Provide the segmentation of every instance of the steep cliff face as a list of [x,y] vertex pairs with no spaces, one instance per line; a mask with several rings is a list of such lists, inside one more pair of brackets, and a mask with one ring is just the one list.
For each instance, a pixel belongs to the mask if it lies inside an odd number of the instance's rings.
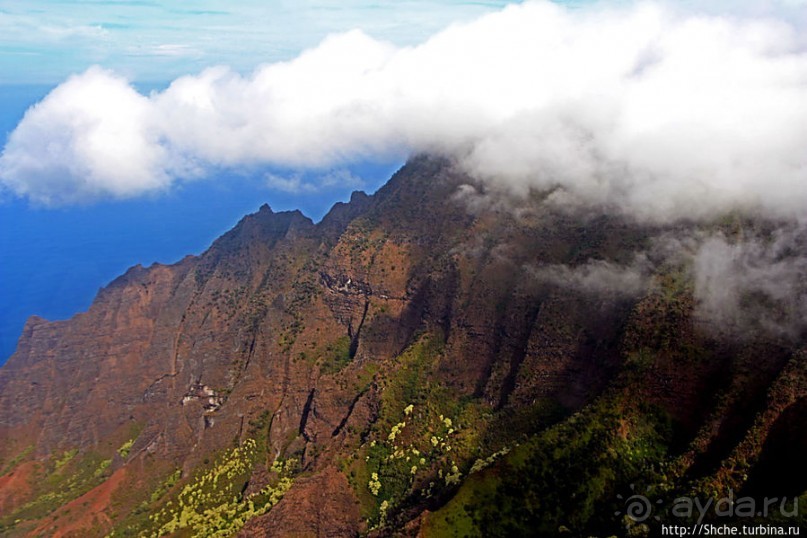
[[[697,320],[691,281],[683,262],[650,259],[658,240],[681,229],[653,227],[598,213],[570,213],[543,203],[547,192],[516,200],[485,190],[440,158],[414,158],[372,197],[356,192],[348,204],[339,204],[317,225],[299,213],[274,213],[265,205],[215,242],[207,252],[170,266],[135,267],[101,291],[89,311],[62,323],[30,319],[15,354],[0,371],[0,502],[2,530],[8,535],[119,536],[163,535],[192,536],[346,536],[359,534],[502,535],[536,529],[551,535],[563,525],[576,533],[623,532],[625,523],[613,516],[621,489],[636,481],[674,492],[763,491],[788,471],[776,462],[780,454],[793,459],[807,394],[804,341],[761,336],[737,341]],[[807,480],[790,475],[789,495],[805,493]]]

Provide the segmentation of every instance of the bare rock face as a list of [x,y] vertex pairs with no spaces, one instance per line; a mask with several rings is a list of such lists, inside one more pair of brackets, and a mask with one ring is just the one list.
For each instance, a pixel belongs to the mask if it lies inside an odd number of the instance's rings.
[[353,495],[348,480],[336,470],[329,467],[313,476],[299,479],[297,484],[271,512],[250,520],[237,536],[245,538],[251,537],[262,538],[289,536],[295,535],[322,538],[337,538],[357,535],[361,527],[358,502]]
[[[613,272],[631,272],[633,260],[649,251],[657,238],[681,230],[653,228],[602,214],[574,214],[553,207],[542,192],[517,201],[486,190],[443,159],[421,157],[412,160],[372,197],[357,192],[316,225],[298,212],[275,213],[265,204],[199,255],[170,266],[134,267],[101,291],[88,311],[63,322],[29,319],[14,355],[0,373],[0,531],[12,536],[52,532],[78,536],[207,535],[272,536],[438,535],[458,525],[474,536],[565,526],[579,533],[615,532],[613,493],[641,476],[671,491],[715,488],[770,490],[779,453],[795,462],[791,445],[805,442],[793,426],[805,417],[804,341],[733,340],[698,324],[686,268],[667,260],[645,264],[631,285],[621,287]],[[788,492],[807,491],[802,475],[789,478]],[[597,488],[578,489],[593,477],[602,482]]]

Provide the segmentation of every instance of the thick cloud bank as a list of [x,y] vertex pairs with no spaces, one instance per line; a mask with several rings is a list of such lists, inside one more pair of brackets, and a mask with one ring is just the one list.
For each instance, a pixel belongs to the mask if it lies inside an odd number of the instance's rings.
[[27,113],[0,156],[0,179],[7,190],[40,203],[55,205],[109,197],[127,197],[168,188],[173,182],[206,175],[210,168],[273,165],[303,169],[335,167],[359,160],[419,152],[443,152],[456,157],[461,166],[497,188],[519,192],[560,187],[552,197],[560,203],[602,204],[646,219],[700,218],[728,208],[752,208],[777,217],[802,217],[807,209],[807,50],[802,23],[770,13],[764,17],[735,13],[695,13],[648,2],[615,8],[596,6],[573,9],[539,1],[512,6],[468,24],[450,27],[417,47],[397,48],[356,31],[330,37],[292,61],[262,66],[246,77],[221,66],[175,80],[167,89],[144,97],[114,73],[96,67],[67,80]]

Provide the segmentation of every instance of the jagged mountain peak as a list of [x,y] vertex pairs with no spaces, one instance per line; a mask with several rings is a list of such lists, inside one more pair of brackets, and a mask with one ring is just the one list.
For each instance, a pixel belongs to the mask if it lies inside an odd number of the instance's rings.
[[[64,322],[29,319],[15,355],[0,371],[0,498],[2,532],[11,536],[64,533],[78,536],[209,535],[215,527],[221,535],[447,535],[464,528],[472,535],[555,534],[561,526],[583,535],[623,532],[618,494],[638,480],[671,493],[764,490],[795,461],[788,443],[804,443],[795,432],[807,398],[806,343],[758,338],[735,339],[700,320],[691,270],[658,245],[687,225],[663,229],[608,216],[581,217],[541,206],[541,197],[524,201],[518,211],[468,206],[456,192],[473,181],[445,159],[418,155],[373,196],[357,192],[315,224],[299,212],[273,212],[268,205],[245,217],[201,255],[170,265],[137,266],[105,288],[88,311]],[[788,477],[789,493],[807,490],[803,476]]]

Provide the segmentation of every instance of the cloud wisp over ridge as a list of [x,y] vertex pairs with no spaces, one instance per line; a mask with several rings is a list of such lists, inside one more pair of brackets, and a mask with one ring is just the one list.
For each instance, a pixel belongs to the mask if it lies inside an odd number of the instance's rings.
[[706,217],[727,209],[751,209],[776,217],[804,217],[807,206],[807,43],[799,21],[776,16],[752,17],[742,12],[703,13],[654,3],[568,8],[540,0],[511,6],[470,23],[452,26],[415,47],[396,47],[356,31],[331,36],[293,60],[264,65],[245,77],[223,66],[179,78],[163,91],[142,95],[115,73],[96,67],[70,78],[29,111],[10,137],[0,160],[0,180],[5,189],[40,204],[59,205],[113,197],[129,197],[170,188],[175,182],[204,177],[211,169],[275,166],[305,170],[335,168],[366,159],[392,158],[418,152],[439,152],[455,157],[460,165],[493,188],[519,192],[560,187],[552,197],[559,203],[604,205],[643,219],[660,221]]
[[807,225],[787,225],[775,230],[767,242],[754,238],[741,241],[731,241],[719,234],[704,238],[693,259],[694,293],[698,303],[698,314],[704,319],[741,336],[763,334],[797,341],[804,338],[807,333]]

